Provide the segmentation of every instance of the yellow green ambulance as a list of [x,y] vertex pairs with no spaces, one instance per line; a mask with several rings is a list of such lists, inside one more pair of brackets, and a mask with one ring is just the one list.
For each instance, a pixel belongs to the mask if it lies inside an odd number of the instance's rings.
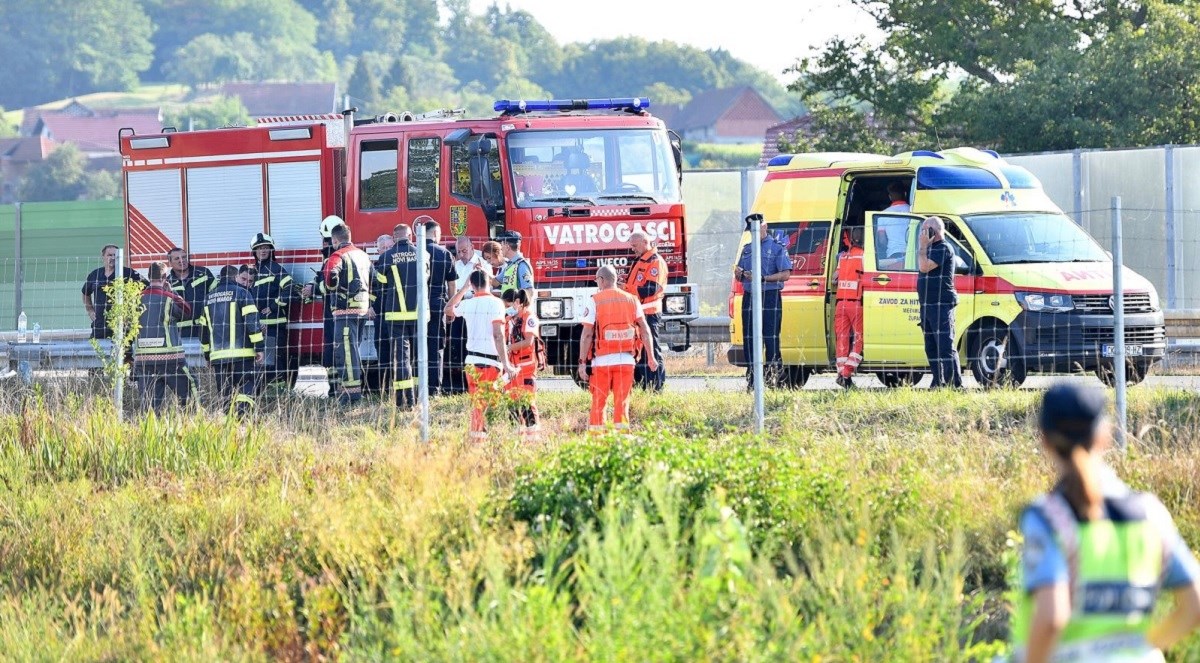
[[[784,289],[781,345],[788,387],[801,387],[811,374],[835,367],[833,324],[836,259],[848,228],[864,227],[864,357],[859,373],[875,373],[886,386],[914,384],[928,371],[917,300],[917,230],[925,217],[935,214],[947,219],[947,240],[960,260],[954,279],[959,298],[956,314],[957,345],[963,365],[982,386],[1019,385],[1029,372],[1093,372],[1108,384],[1113,382],[1114,327],[1113,268],[1110,254],[1048,198],[1038,180],[1027,170],[1006,162],[995,153],[964,147],[937,152],[917,151],[891,156],[850,153],[816,153],[780,156],[772,159],[752,211],[763,215],[772,235],[788,249],[794,269]],[[1139,383],[1167,349],[1164,317],[1155,288],[1148,280],[1127,268],[1123,270],[1127,381]],[[746,365],[741,315],[742,285],[734,280],[730,301],[732,347],[728,358],[734,365]],[[895,182],[905,192],[910,211],[887,210],[893,202],[887,188]]]

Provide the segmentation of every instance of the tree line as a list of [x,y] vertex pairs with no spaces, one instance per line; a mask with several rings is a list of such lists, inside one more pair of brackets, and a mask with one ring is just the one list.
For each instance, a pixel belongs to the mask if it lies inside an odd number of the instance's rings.
[[0,0],[0,62],[0,107],[17,108],[98,91],[128,90],[142,83],[183,83],[200,90],[230,81],[338,81],[364,111],[421,110],[458,105],[482,113],[494,98],[653,95],[657,102],[684,102],[702,90],[744,84],[754,85],[785,114],[799,110],[798,101],[774,77],[720,50],[706,51],[681,44],[629,38],[596,41],[584,44],[561,44],[530,13],[496,5],[474,14],[467,0],[93,0]]

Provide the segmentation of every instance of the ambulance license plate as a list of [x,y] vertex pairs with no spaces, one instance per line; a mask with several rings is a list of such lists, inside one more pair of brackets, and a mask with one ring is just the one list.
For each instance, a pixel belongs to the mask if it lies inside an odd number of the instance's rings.
[[[1143,356],[1143,345],[1127,344],[1125,346],[1125,353],[1126,357],[1138,357]],[[1115,357],[1115,344],[1104,344],[1102,347],[1102,357]]]

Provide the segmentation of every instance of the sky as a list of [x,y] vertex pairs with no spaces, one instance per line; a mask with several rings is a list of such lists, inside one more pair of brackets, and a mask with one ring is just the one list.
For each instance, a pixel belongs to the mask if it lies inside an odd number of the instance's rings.
[[[844,0],[721,0],[711,3],[692,3],[674,0],[498,0],[500,5],[529,12],[562,43],[580,42],[624,36],[636,36],[651,40],[669,40],[705,49],[724,48],[734,55],[771,73],[784,85],[796,78],[781,72],[834,35],[850,36],[873,31],[874,25],[868,16]],[[790,26],[783,36],[762,34],[764,29],[777,27],[782,19]],[[482,12],[494,0],[471,0],[472,10]],[[712,10],[700,9],[705,4],[711,5]]]

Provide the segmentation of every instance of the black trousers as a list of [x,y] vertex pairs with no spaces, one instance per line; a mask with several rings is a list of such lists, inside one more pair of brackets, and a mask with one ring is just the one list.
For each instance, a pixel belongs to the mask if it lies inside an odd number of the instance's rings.
[[334,321],[331,312],[326,308],[323,321],[322,364],[326,371],[327,379],[329,383],[328,396],[332,398],[338,392],[339,378],[334,368],[334,348],[336,347]]
[[379,363],[384,376],[381,384],[387,384],[389,380],[395,395],[396,406],[402,408],[413,408],[416,403],[416,381],[414,373],[413,357],[416,344],[416,322],[398,324],[394,323],[381,325],[382,331],[379,350]]
[[955,304],[928,304],[922,303],[920,307],[921,328],[923,332],[925,349],[930,368],[933,388],[945,386],[962,387],[961,367],[958,353],[954,345],[955,331]]
[[[762,329],[765,354],[764,374],[768,383],[779,378],[782,372],[782,361],[780,340],[782,320],[782,290],[763,290],[762,295],[763,306]],[[741,317],[743,336],[743,347],[746,352],[748,380],[752,376],[754,363],[761,355],[762,349],[754,347],[752,319],[752,297],[748,288],[742,300]]]
[[194,384],[191,374],[183,359],[161,361],[147,360],[136,360],[133,365],[133,374],[136,380],[141,398],[141,406],[143,410],[161,411],[164,404],[167,390],[174,393],[181,406],[186,406],[189,401]]
[[255,364],[252,358],[245,359],[219,360],[212,363],[217,389],[222,407],[228,413],[235,413],[240,417],[249,414],[255,406],[254,396],[255,388]]
[[[651,347],[646,349],[638,358],[634,374],[635,385],[641,388],[656,391],[661,391],[665,382],[666,375],[659,337],[661,329],[661,314],[646,315],[646,320],[651,332],[652,341]],[[658,364],[658,370],[649,372],[647,359],[652,354]]]
[[443,350],[445,336],[444,315],[443,311],[445,302],[435,305],[431,305],[430,311],[431,319],[428,324],[428,336],[427,340],[428,356],[429,395],[433,396],[439,392],[441,385]]
[[261,393],[268,385],[279,382],[287,384],[289,380],[288,370],[290,365],[291,348],[286,323],[265,326],[265,346],[264,351],[265,359],[264,363],[260,368],[260,379],[258,383],[258,388]]
[[466,322],[463,318],[457,317],[446,327],[447,333],[443,358],[443,375],[441,385],[441,393],[449,395],[467,393],[467,388],[464,367],[466,352]]

